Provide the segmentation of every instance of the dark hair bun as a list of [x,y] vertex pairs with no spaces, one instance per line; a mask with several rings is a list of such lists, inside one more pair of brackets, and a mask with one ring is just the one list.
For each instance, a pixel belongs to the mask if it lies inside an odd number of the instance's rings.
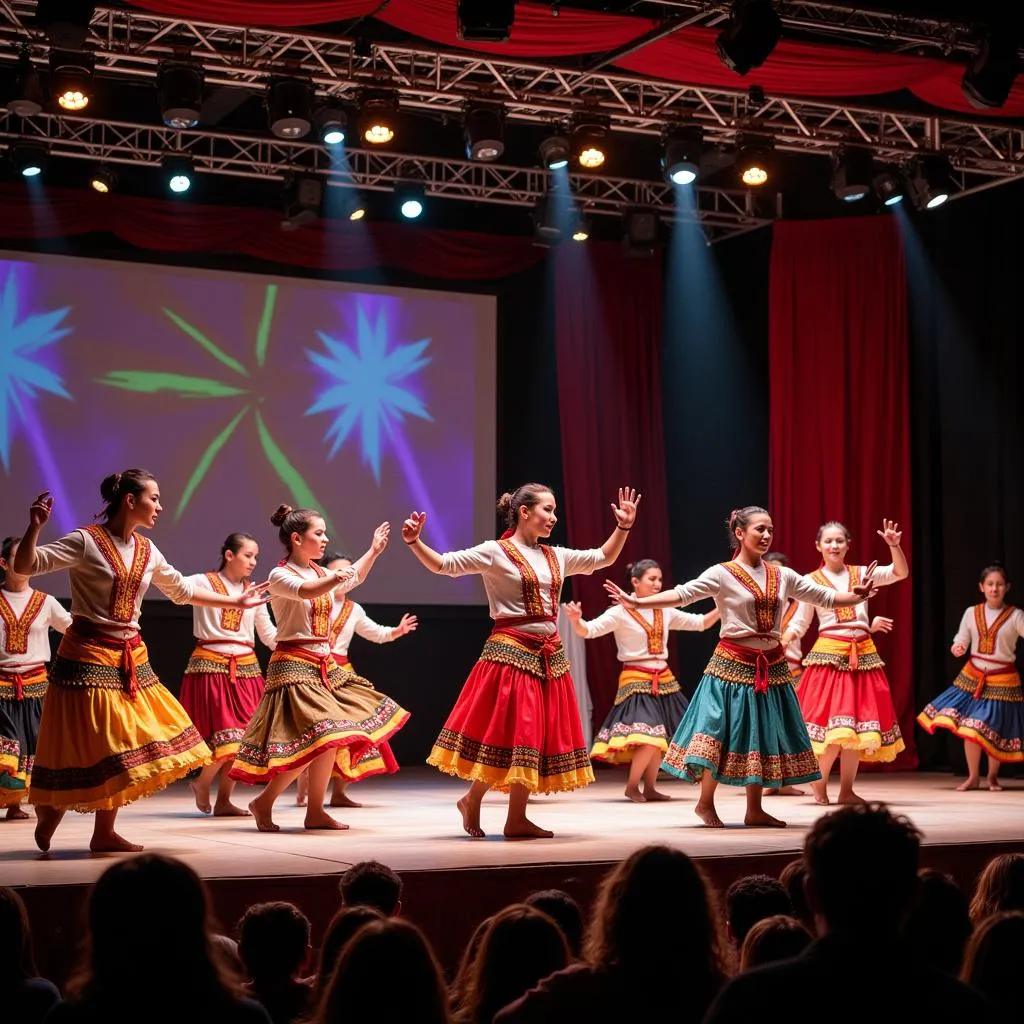
[[270,517],[272,525],[279,527],[283,524],[287,516],[294,511],[292,506],[285,504],[281,504]]
[[100,494],[103,500],[108,503],[114,502],[118,497],[119,487],[122,477],[122,473],[114,473],[104,478],[100,485]]
[[507,515],[511,508],[514,495],[512,492],[504,492],[499,498],[496,505],[497,510],[504,515]]

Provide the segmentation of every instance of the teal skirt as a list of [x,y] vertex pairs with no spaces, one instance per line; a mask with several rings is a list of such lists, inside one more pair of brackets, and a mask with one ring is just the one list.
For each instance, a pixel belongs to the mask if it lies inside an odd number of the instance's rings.
[[715,650],[686,713],[674,735],[662,765],[664,771],[691,782],[698,782],[707,770],[720,783],[737,786],[759,785],[771,788],[820,780],[821,776],[782,650],[767,652],[762,662],[762,686],[755,688],[757,652],[722,643]]

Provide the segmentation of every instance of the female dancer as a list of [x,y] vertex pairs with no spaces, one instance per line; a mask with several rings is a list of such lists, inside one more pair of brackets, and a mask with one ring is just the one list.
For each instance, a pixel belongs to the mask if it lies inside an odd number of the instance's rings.
[[[860,761],[892,762],[904,746],[882,661],[870,636],[872,630],[865,601],[855,607],[832,609],[818,608],[818,638],[803,662],[805,669],[796,692],[822,777],[812,786],[817,803],[828,804],[827,785],[830,772],[838,756],[840,763],[839,804],[864,803],[853,789]],[[844,564],[852,539],[844,524],[832,521],[820,526],[815,544],[824,562],[810,577],[818,586],[851,592],[865,572],[865,566]],[[908,577],[908,564],[900,546],[901,534],[896,523],[884,519],[882,530],[877,531],[889,547],[893,563],[875,569],[871,578],[875,587],[886,586]],[[810,624],[813,612],[809,605],[804,605],[784,633],[782,643],[803,636]],[[880,620],[874,625],[885,632],[892,628],[890,620]]]
[[14,572],[11,565],[20,537],[6,537],[0,547],[0,807],[6,806],[6,820],[27,820],[29,815],[18,806],[27,796],[36,748],[39,724],[48,679],[46,665],[50,659],[49,628],[63,634],[71,624],[71,616],[56,599],[30,587],[28,577]]
[[615,562],[634,523],[640,495],[622,488],[612,509],[616,526],[602,548],[583,551],[540,544],[541,539],[549,537],[557,521],[555,499],[550,488],[532,482],[502,496],[497,505],[509,528],[501,539],[441,555],[420,539],[427,514],[413,511],[402,527],[403,539],[420,562],[432,572],[455,577],[471,573],[482,575],[494,628],[427,760],[430,765],[470,782],[470,789],[457,803],[466,833],[481,838],[480,809],[483,796],[491,787],[510,794],[504,836],[511,839],[551,838],[553,833],[538,827],[525,816],[529,793],[566,791],[589,784],[594,778],[584,743],[572,679],[555,624],[563,578],[575,574],[588,574]]
[[701,794],[695,812],[708,827],[724,827],[713,802],[718,782],[746,787],[746,826],[784,827],[785,823],[767,814],[762,808],[762,788],[817,780],[819,772],[792,685],[780,639],[781,619],[789,597],[823,607],[850,606],[867,599],[872,593],[871,566],[853,593],[842,593],[819,586],[787,568],[765,561],[774,530],[771,518],[763,508],[750,506],[731,512],[727,525],[734,553],[731,561],[710,567],[696,579],[660,594],[643,599],[629,595],[608,580],[604,585],[613,599],[624,606],[651,608],[690,604],[704,597],[713,597],[722,615],[721,638],[672,741],[663,766],[671,774],[701,784]]
[[271,517],[287,555],[271,572],[268,580],[277,628],[277,644],[268,666],[265,691],[244,735],[230,776],[249,784],[267,784],[265,791],[248,805],[260,831],[280,831],[271,818],[275,799],[309,765],[309,802],[304,820],[306,829],[347,829],[322,809],[327,785],[335,764],[351,780],[379,769],[376,749],[404,725],[410,713],[367,685],[353,685],[331,656],[329,629],[335,589],[349,590],[363,580],[387,544],[390,527],[386,522],[376,529],[370,549],[348,569],[327,571],[318,564],[328,542],[324,519],[317,511],[281,505]]
[[[249,812],[230,802],[235,782],[228,774],[243,735],[263,693],[264,681],[255,653],[254,634],[272,651],[276,642],[276,629],[264,604],[250,610],[193,608],[193,633],[197,642],[182,680],[180,701],[212,752],[212,763],[203,768],[193,785],[197,808],[203,813],[218,816],[247,816]],[[230,534],[222,545],[219,570],[188,577],[195,586],[205,586],[224,596],[242,594],[257,565],[258,546],[251,534],[239,532]],[[210,803],[212,784],[219,777],[216,805]]]
[[151,583],[176,603],[202,604],[220,608],[248,608],[264,602],[265,587],[249,587],[236,596],[224,596],[189,583],[138,530],[153,528],[162,509],[158,484],[152,474],[137,468],[105,477],[99,489],[106,506],[100,517],[103,523],[75,530],[50,545],[35,546],[40,530],[50,516],[54,500],[46,493],[39,495],[30,508],[30,523],[13,559],[13,570],[24,576],[64,569],[69,569],[73,621],[63,638],[54,661],[41,722],[29,801],[37,806],[36,844],[46,853],[54,833],[67,810],[96,811],[90,850],[112,852],[141,850],[116,833],[113,826],[120,806],[159,790],[209,762],[210,751],[180,705],[162,685],[152,668],[138,628],[142,601]]
[[918,723],[931,734],[937,728],[947,729],[964,740],[964,749],[968,767],[968,778],[956,788],[960,791],[979,789],[982,751],[988,755],[988,788],[993,791],[1001,791],[998,778],[1000,762],[1024,762],[1024,695],[1016,668],[1015,655],[1019,639],[1024,636],[1024,611],[1004,603],[1010,587],[1005,568],[994,563],[982,571],[978,587],[986,600],[965,611],[951,648],[953,655],[959,658],[970,652],[969,658],[951,686],[929,703],[917,718]]
[[[589,756],[612,764],[630,764],[625,796],[635,802],[648,802],[672,799],[656,789],[657,774],[669,742],[689,704],[667,662],[669,630],[703,631],[720,620],[717,608],[701,616],[672,609],[656,609],[649,613],[614,605],[592,621],[582,621],[580,604],[571,602],[564,607],[577,635],[586,640],[614,632],[619,660],[623,664],[614,705],[599,731]],[[661,592],[663,580],[660,566],[652,559],[642,559],[626,568],[634,597],[647,597]]]

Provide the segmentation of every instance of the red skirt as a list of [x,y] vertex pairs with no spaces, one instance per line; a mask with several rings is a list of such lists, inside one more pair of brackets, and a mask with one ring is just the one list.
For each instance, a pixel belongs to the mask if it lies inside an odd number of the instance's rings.
[[503,792],[513,785],[524,785],[532,794],[573,790],[595,781],[584,740],[574,686],[558,633],[545,637],[499,627],[492,632],[433,748],[427,762],[442,771],[468,781],[482,781]]
[[211,751],[213,762],[233,760],[237,753],[246,728],[263,694],[264,682],[255,654],[245,654],[232,658],[200,645],[193,653],[182,680],[180,702]]

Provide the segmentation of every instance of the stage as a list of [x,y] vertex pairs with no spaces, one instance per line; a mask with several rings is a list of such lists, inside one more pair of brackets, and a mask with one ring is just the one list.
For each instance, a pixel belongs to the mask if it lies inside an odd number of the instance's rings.
[[[482,820],[488,838],[476,841],[463,834],[455,804],[465,785],[426,769],[406,769],[396,776],[370,780],[352,790],[365,807],[333,812],[352,827],[344,833],[305,832],[292,788],[278,803],[279,834],[258,833],[249,820],[200,816],[184,783],[123,810],[118,823],[121,832],[148,849],[183,858],[209,883],[219,919],[228,932],[248,903],[271,899],[293,900],[312,918],[318,935],[337,906],[337,878],[351,863],[369,858],[383,861],[403,874],[405,912],[428,930],[447,966],[454,962],[464,940],[480,918],[540,887],[560,886],[587,902],[606,867],[642,844],[657,842],[679,846],[701,863],[719,889],[751,870],[776,874],[799,851],[810,824],[825,811],[809,797],[771,798],[767,808],[790,823],[785,830],[703,829],[693,814],[696,788],[676,781],[658,783],[674,800],[638,806],[622,798],[623,774],[601,770],[597,783],[580,792],[533,799],[530,812],[537,822],[557,833],[552,841],[508,842],[500,838],[505,806],[499,794],[485,799]],[[947,774],[866,775],[857,787],[865,798],[883,800],[912,819],[924,835],[924,863],[950,871],[968,886],[991,855],[1024,848],[1024,782],[1009,779],[1002,793],[955,793],[959,779]],[[32,844],[32,822],[0,823],[0,875],[4,884],[23,887],[36,929],[49,938],[43,958],[66,964],[68,942],[87,887],[117,856],[88,854],[92,817],[72,814],[64,820],[48,858],[40,856]],[[718,807],[723,820],[736,826],[743,819],[744,791],[721,786]],[[244,803],[251,791],[239,786],[237,802]]]

